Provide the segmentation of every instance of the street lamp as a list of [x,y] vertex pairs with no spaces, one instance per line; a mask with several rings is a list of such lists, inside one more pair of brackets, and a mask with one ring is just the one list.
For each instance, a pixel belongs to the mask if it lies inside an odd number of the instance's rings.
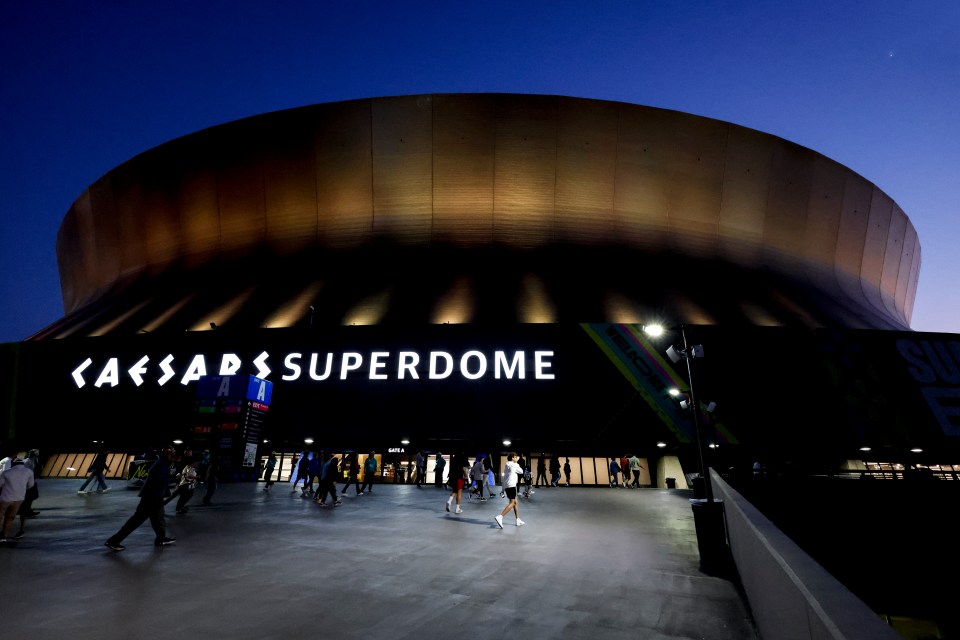
[[[711,480],[706,468],[705,463],[703,442],[696,398],[694,390],[694,381],[692,359],[704,357],[704,350],[702,345],[689,345],[685,325],[680,325],[679,329],[682,337],[683,349],[677,349],[672,345],[667,348],[666,353],[674,363],[685,360],[688,372],[689,390],[689,405],[692,410],[698,453],[700,474],[704,481],[705,494],[708,502],[713,502],[713,493]],[[664,327],[658,324],[644,325],[644,331],[652,337],[662,336],[665,331]]]
[[[692,410],[699,458],[700,474],[704,482],[705,500],[691,499],[702,568],[723,573],[728,570],[730,562],[729,550],[726,540],[725,520],[722,501],[714,501],[712,483],[705,464],[703,441],[699,416],[699,409],[694,392],[694,381],[692,359],[704,357],[703,345],[689,345],[685,325],[680,325],[683,347],[678,349],[672,345],[666,350],[668,356],[675,364],[681,359],[686,361],[689,385],[689,405]],[[665,330],[661,325],[651,325],[642,327],[647,334],[655,337],[663,334]],[[711,402],[706,411],[712,412],[716,404]]]

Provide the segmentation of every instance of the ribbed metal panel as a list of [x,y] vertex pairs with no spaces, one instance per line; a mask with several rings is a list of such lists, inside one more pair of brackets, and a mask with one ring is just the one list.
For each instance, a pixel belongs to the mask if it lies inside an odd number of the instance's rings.
[[[391,309],[407,296],[416,296],[421,318],[551,318],[584,315],[583,320],[602,321],[604,312],[622,318],[627,309],[683,307],[690,321],[732,316],[773,324],[784,314],[816,323],[833,321],[861,326],[907,326],[912,309],[920,263],[920,245],[910,220],[885,193],[853,172],[815,152],[766,134],[716,120],[628,104],[548,96],[469,94],[383,98],[322,105],[263,115],[202,131],[148,151],[107,174],[77,199],[61,224],[57,249],[67,313],[113,296],[138,276],[154,276],[257,255],[310,256],[303,265],[342,261],[372,269],[368,279],[342,286],[330,271],[304,273],[304,282],[289,284],[288,298],[316,279],[329,283],[325,294],[343,309],[316,314],[318,318],[350,317],[355,306],[364,318],[408,317]],[[570,247],[627,250],[644,259],[660,255],[725,264],[745,272],[767,273],[812,291],[825,307],[811,308],[783,293],[780,303],[761,309],[743,292],[744,305],[711,303],[690,294],[689,274],[673,274],[674,285],[656,285],[618,273],[593,287],[581,283],[564,294],[560,282],[586,274],[553,255]],[[375,272],[384,248],[416,252],[394,257],[431,276],[414,290]],[[188,324],[225,308],[250,321],[276,317],[277,309],[255,309],[266,301],[256,292],[197,314]],[[509,251],[512,259],[475,264],[458,250]],[[148,311],[146,306],[122,321],[107,319],[105,327],[129,327]],[[484,309],[481,299],[511,300],[509,309]],[[446,301],[424,302],[427,295],[447,296]]]

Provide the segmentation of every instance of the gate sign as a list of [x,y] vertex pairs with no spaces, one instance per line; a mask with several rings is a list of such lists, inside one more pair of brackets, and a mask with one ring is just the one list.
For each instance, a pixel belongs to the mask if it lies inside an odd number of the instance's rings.
[[198,381],[196,397],[202,399],[219,398],[245,400],[269,406],[272,398],[272,382],[250,375],[233,375],[231,376],[205,376]]

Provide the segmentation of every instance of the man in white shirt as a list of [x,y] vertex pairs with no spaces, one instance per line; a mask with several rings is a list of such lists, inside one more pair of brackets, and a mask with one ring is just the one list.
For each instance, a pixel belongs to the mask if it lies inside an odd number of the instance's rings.
[[[0,543],[7,544],[7,533],[16,516],[28,489],[34,485],[34,471],[23,465],[23,459],[15,458],[10,468],[0,474],[0,518],[2,518],[2,532],[0,532]],[[15,537],[17,539],[22,538],[24,531],[25,516],[21,516],[21,527]]]
[[639,481],[640,471],[643,467],[640,463],[639,458],[634,454],[629,460],[629,468],[631,472],[633,477],[633,481],[631,486],[634,488],[639,488]]
[[515,514],[517,527],[521,526],[526,523],[520,519],[517,498],[517,486],[518,478],[523,476],[523,469],[515,462],[516,454],[511,452],[507,456],[507,462],[505,466],[502,478],[502,487],[509,501],[508,504],[501,514],[496,516],[495,520],[499,528],[503,529],[503,516],[507,515],[512,509]]

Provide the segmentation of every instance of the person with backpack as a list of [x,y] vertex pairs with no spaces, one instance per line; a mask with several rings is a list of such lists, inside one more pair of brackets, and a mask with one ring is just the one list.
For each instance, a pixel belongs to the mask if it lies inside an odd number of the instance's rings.
[[326,506],[326,501],[327,495],[331,496],[334,506],[338,506],[342,504],[342,500],[337,496],[336,489],[336,483],[339,470],[339,459],[332,452],[327,452],[324,456],[324,460],[320,472],[319,486],[316,500],[322,508]]
[[435,475],[435,488],[441,488],[444,484],[444,480],[443,480],[446,461],[443,457],[441,452],[437,451],[434,473]]
[[364,481],[357,496],[365,494],[365,491],[372,494],[372,485],[377,473],[378,464],[375,456],[375,452],[371,450],[364,463]]

